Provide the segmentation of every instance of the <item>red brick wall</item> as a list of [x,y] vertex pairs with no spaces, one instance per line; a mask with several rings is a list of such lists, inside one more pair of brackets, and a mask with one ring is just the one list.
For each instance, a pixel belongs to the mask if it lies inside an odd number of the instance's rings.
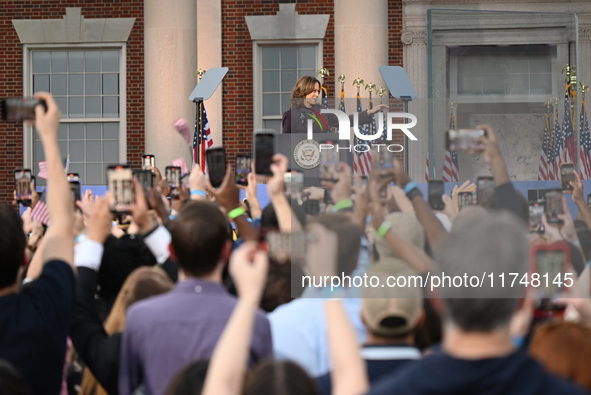
[[[224,113],[223,126],[224,144],[230,160],[239,153],[252,151],[253,109],[253,81],[253,64],[252,43],[245,20],[246,15],[275,15],[279,10],[279,3],[292,3],[296,1],[274,0],[222,0],[222,65],[230,69],[224,80],[223,103]],[[331,74],[325,81],[328,91],[333,93],[335,84],[334,41],[334,0],[316,0],[312,1],[298,1],[294,7],[299,14],[331,14],[323,44],[323,66],[329,70]],[[402,27],[402,5],[400,0],[388,0],[389,46],[389,65],[402,65],[402,44],[400,40],[400,34]],[[402,132],[396,135],[395,142],[403,144]]]
[[[402,0],[388,0],[388,23],[389,29],[388,36],[389,42],[388,61],[390,66],[403,66],[403,45],[400,38],[402,29]],[[394,143],[404,145],[404,134],[400,131],[394,131],[392,137]],[[399,101],[394,99],[390,101],[390,105],[393,111],[402,111],[402,107]],[[396,154],[396,157],[402,161],[404,157],[404,153]],[[399,120],[399,122],[404,122],[404,120]]]
[[[8,97],[23,96],[23,51],[17,34],[12,23],[12,19],[60,19],[65,17],[65,7],[80,7],[83,18],[113,18],[132,17],[136,19],[127,44],[127,125],[128,129],[127,140],[127,155],[133,165],[140,167],[140,158],[144,150],[144,59],[143,41],[144,33],[143,0],[23,0],[19,1],[3,1],[0,16],[0,47],[2,51],[0,58],[0,97]],[[12,200],[13,182],[13,169],[23,167],[23,130],[21,125],[0,123],[0,136],[4,149],[0,155],[0,202],[8,202]],[[38,172],[35,165],[34,173]]]
[[[267,0],[222,0],[222,65],[230,69],[224,80],[223,103],[224,113],[223,126],[224,144],[229,160],[233,161],[234,156],[239,153],[249,153],[252,149],[252,132],[254,128],[253,117],[253,63],[252,42],[246,23],[245,16],[258,15],[275,15],[279,10],[279,3],[287,3],[291,1]],[[295,11],[301,14],[327,14],[331,15],[327,28],[323,46],[323,66],[331,71],[331,75],[325,82],[329,92],[334,90],[334,19],[332,15],[334,11],[333,0],[315,0],[296,3]]]

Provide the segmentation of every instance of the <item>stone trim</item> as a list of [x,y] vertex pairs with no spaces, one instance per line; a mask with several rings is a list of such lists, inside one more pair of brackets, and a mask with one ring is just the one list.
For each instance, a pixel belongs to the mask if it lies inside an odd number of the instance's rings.
[[96,43],[119,42],[127,42],[132,29],[135,22],[135,18],[103,18],[85,19],[81,14],[81,8],[66,8],[66,15],[61,19],[11,20],[22,44],[44,44],[49,43],[53,44],[66,43]]
[[402,43],[406,45],[417,44],[427,44],[427,35],[426,31],[403,31],[401,35],[401,39]]
[[249,32],[252,40],[278,40],[301,39],[323,39],[325,35],[330,15],[299,15],[295,10],[295,4],[279,4],[279,11],[276,15],[248,16],[245,17]]

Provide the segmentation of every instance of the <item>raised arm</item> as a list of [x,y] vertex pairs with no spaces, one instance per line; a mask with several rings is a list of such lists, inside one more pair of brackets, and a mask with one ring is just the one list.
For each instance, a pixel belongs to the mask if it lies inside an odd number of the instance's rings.
[[393,161],[394,165],[394,172],[397,185],[404,190],[407,196],[411,201],[418,220],[422,225],[424,229],[431,248],[434,248],[437,243],[447,234],[447,232],[440,221],[435,215],[430,206],[426,203],[417,187],[413,187],[413,184],[400,163],[396,159]]
[[584,199],[584,187],[579,174],[575,171],[574,173],[575,177],[575,181],[570,183],[573,187],[572,199],[577,206],[583,220],[588,227],[591,228],[591,211],[587,205]]
[[327,322],[327,332],[329,343],[331,363],[333,367],[331,376],[332,394],[337,395],[358,395],[366,392],[369,388],[369,384],[365,364],[361,356],[356,333],[354,328],[349,320],[340,300],[330,300],[325,303],[325,311]]
[[267,188],[270,199],[276,214],[280,229],[281,232],[288,233],[301,231],[302,229],[301,225],[295,216],[285,195],[284,189],[285,185],[284,176],[288,167],[288,158],[280,154],[276,154],[272,157],[274,162],[271,166],[271,170],[273,175],[267,182]]
[[379,202],[379,194],[378,185],[376,180],[371,180],[369,186],[369,192],[372,202],[372,224],[376,231],[376,236],[384,239],[390,246],[393,250],[397,252],[401,259],[407,263],[413,270],[420,274],[424,274],[429,271],[433,271],[435,267],[435,263],[422,249],[411,243],[399,237],[393,232],[389,231],[389,223],[384,223],[384,219]]
[[46,93],[38,93],[34,97],[44,100],[48,106],[46,112],[41,105],[35,108],[36,115],[35,126],[41,138],[44,150],[47,166],[47,202],[50,219],[50,225],[45,236],[45,245],[43,251],[43,263],[55,259],[63,261],[70,265],[74,270],[73,257],[74,237],[73,233],[74,221],[74,215],[70,193],[70,189],[67,181],[57,139],[61,114],[59,108],[51,95]]
[[202,395],[241,395],[245,374],[247,369],[248,356],[255,319],[255,315],[261,298],[265,283],[268,265],[268,259],[265,253],[257,250],[257,243],[248,242],[236,249],[233,253],[230,260],[230,272],[237,287],[239,298],[236,306],[216,346],[210,362]]

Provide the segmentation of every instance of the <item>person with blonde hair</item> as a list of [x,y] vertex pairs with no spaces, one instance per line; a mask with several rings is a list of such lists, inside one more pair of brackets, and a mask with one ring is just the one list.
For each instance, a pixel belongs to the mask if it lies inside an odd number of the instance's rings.
[[[282,116],[283,133],[306,133],[307,129],[308,120],[312,120],[313,133],[326,133],[331,131],[331,128],[338,128],[339,124],[336,115],[332,114],[321,114],[321,110],[327,108],[321,104],[317,103],[321,90],[321,85],[319,80],[311,76],[301,76],[292,89],[290,107]],[[358,120],[359,124],[366,124],[371,122],[371,116],[381,110],[387,109],[389,107],[383,103],[371,109],[362,111],[358,113]]]

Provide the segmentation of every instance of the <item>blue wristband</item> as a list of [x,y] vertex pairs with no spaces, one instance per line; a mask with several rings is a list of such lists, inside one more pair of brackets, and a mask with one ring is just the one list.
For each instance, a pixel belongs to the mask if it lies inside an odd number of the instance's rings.
[[206,192],[201,190],[192,190],[190,193],[191,196],[198,195],[203,196],[201,197],[206,197]]
[[405,194],[407,194],[413,189],[417,187],[416,183],[415,183],[411,181],[405,185],[404,190]]

